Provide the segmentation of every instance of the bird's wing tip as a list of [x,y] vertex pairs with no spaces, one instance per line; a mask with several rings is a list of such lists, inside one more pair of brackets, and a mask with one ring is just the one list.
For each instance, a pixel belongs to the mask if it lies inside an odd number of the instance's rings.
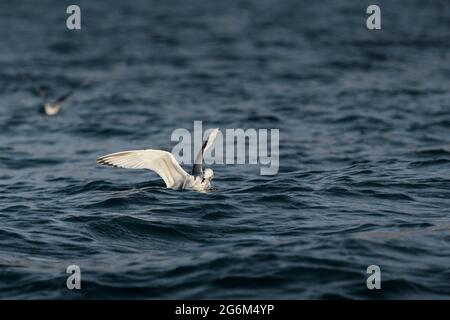
[[106,160],[106,156],[102,156],[96,159],[96,163],[104,165],[112,165]]

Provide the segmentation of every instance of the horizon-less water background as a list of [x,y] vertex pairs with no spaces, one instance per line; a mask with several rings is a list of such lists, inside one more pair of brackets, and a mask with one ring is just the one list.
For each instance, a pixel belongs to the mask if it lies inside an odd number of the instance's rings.
[[[65,26],[67,1],[8,1],[0,3],[0,298],[128,298],[287,298],[291,299],[364,298],[450,298],[450,92],[450,3],[446,1],[378,1],[382,11],[382,31],[368,31],[365,24],[368,1],[94,1],[76,0],[82,11],[82,31],[68,31]],[[161,179],[149,172],[108,168],[97,165],[95,159],[106,153],[139,148],[172,149],[171,134],[175,128],[192,129],[194,120],[202,120],[205,128],[280,128],[280,170],[277,176],[260,176],[258,165],[214,165],[216,193],[166,190]],[[20,73],[29,73],[55,98],[84,79],[96,80],[69,99],[58,117],[45,117],[37,111],[40,101]],[[66,267],[72,263],[82,267],[82,290],[66,290]],[[382,272],[382,291],[369,291],[366,287],[366,266],[379,265]]]

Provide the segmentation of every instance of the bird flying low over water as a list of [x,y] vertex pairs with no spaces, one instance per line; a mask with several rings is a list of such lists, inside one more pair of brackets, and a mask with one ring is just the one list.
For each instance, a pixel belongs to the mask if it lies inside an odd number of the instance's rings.
[[53,116],[59,113],[61,109],[64,102],[75,93],[76,90],[88,84],[90,82],[86,80],[81,82],[75,87],[53,101],[49,101],[46,93],[29,75],[23,75],[32,83],[35,94],[43,100],[41,107],[41,111],[45,114],[49,116]]
[[196,158],[191,174],[189,174],[182,168],[173,155],[169,152],[161,150],[148,149],[142,150],[134,150],[119,152],[103,156],[97,159],[98,164],[131,169],[147,169],[156,172],[164,181],[167,188],[178,189],[189,189],[197,191],[208,191],[212,190],[211,181],[213,177],[213,170],[208,168],[203,171],[203,158],[204,152],[212,146],[218,134],[219,129],[213,129],[203,144],[202,148]]

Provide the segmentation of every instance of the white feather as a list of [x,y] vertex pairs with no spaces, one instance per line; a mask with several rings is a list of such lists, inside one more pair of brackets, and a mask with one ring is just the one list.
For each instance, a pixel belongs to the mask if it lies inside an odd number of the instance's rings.
[[101,164],[132,169],[146,169],[154,171],[163,179],[167,187],[176,189],[178,188],[182,188],[189,175],[186,173],[178,163],[172,154],[166,151],[149,149],[144,150],[133,150],[120,152],[107,155],[98,158],[97,162]]
[[218,128],[214,128],[216,129],[212,129],[208,136],[206,140],[206,144],[204,148],[198,152],[197,156],[196,156],[194,164],[200,165],[199,166],[199,170],[200,174],[202,171],[203,157],[205,152],[212,147],[217,137],[219,130]]
[[218,128],[214,128],[210,133],[207,138],[207,143],[203,151],[203,153],[211,147],[214,143],[217,137],[219,130]]

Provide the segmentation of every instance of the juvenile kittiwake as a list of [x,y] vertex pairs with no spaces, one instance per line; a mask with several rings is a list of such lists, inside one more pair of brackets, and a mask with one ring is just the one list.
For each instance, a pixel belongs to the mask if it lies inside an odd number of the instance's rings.
[[84,81],[80,82],[77,86],[55,100],[53,101],[49,101],[46,93],[32,78],[27,75],[25,75],[30,82],[32,83],[34,91],[35,91],[36,95],[40,97],[43,101],[41,107],[41,111],[47,115],[52,116],[58,114],[60,111],[64,102],[71,96],[72,96],[77,89],[87,84],[89,81]]
[[213,129],[208,136],[204,143],[195,160],[191,174],[189,174],[182,168],[173,155],[169,152],[161,150],[148,149],[140,150],[134,150],[119,152],[103,156],[97,159],[98,164],[106,165],[116,167],[134,169],[148,169],[157,173],[164,181],[167,188],[178,189],[189,189],[197,191],[208,191],[212,189],[211,185],[211,181],[213,177],[213,170],[208,168],[203,171],[203,158],[204,152],[212,146],[217,136],[219,129]]

